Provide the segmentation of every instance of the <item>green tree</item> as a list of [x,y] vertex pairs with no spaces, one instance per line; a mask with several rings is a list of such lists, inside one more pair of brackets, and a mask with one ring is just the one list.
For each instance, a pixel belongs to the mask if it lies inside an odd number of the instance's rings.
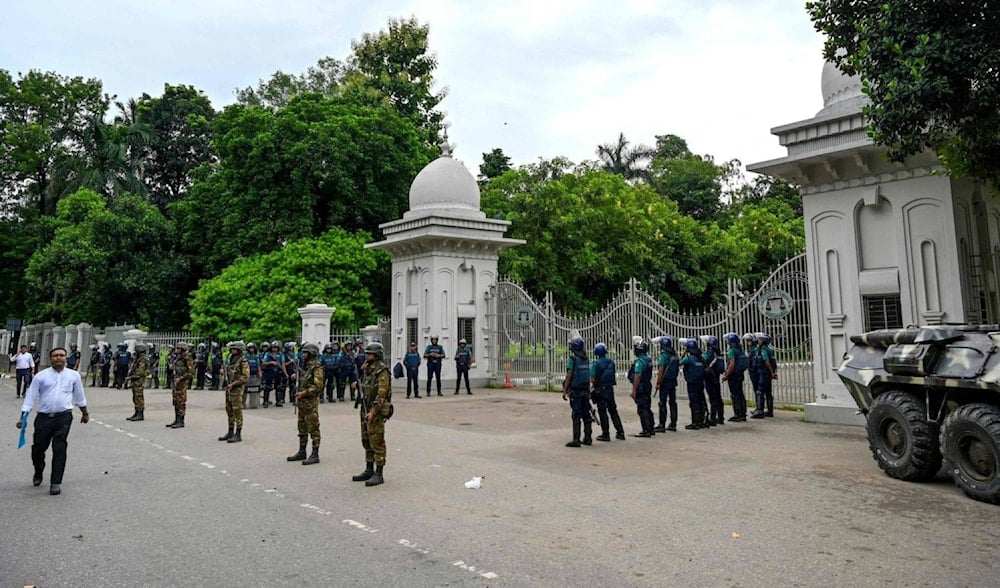
[[161,213],[141,197],[126,193],[116,195],[109,200],[93,191],[82,189],[58,202],[56,217],[49,220],[53,237],[31,255],[26,274],[31,293],[27,316],[29,320],[53,320],[57,322],[87,321],[96,324],[111,324],[117,322],[136,322],[154,328],[175,328],[183,324],[187,309],[174,289],[187,271],[183,260],[170,254],[173,226]]
[[805,4],[816,29],[827,36],[823,55],[849,74],[860,74],[864,92],[871,101],[864,111],[870,136],[876,143],[889,147],[890,158],[900,161],[927,148],[934,149],[953,175],[967,175],[995,181],[1000,177],[1000,76],[1000,34],[1000,4],[987,0],[906,1],[902,0],[819,0]]
[[237,102],[245,106],[253,106],[276,109],[286,106],[294,96],[304,93],[317,93],[330,97],[339,95],[346,71],[344,63],[332,57],[324,57],[302,74],[289,74],[278,70],[267,80],[259,80],[257,88],[249,87],[236,90]]
[[621,132],[616,142],[599,145],[596,150],[602,169],[621,176],[628,180],[644,179],[646,175],[646,165],[655,154],[655,149],[642,145],[631,146],[629,142]]
[[481,154],[484,162],[479,166],[480,180],[488,180],[499,176],[511,169],[511,159],[505,154],[501,148],[494,148],[491,152]]
[[37,213],[30,207],[23,214],[0,219],[0,317],[23,317],[27,308],[28,292],[24,275],[31,255],[37,247],[39,237]]
[[679,157],[671,158],[655,158],[649,167],[649,184],[657,194],[677,203],[678,208],[681,213],[700,221],[714,220],[722,207],[721,199],[726,168],[718,166],[709,158],[691,154]]
[[107,110],[108,99],[102,92],[102,84],[99,80],[62,76],[53,72],[30,71],[13,78],[7,70],[0,70],[0,186],[2,202],[8,213],[23,203],[33,203],[41,216],[54,214],[56,201],[67,193],[67,186],[59,182],[57,168],[64,164],[65,159],[81,152],[82,135],[89,121],[102,117]]
[[[742,252],[747,247],[712,224],[704,225],[680,213],[675,202],[659,197],[645,184],[631,185],[618,174],[593,169],[566,169],[565,163],[545,163],[510,171],[490,181],[483,193],[483,209],[489,217],[497,216],[511,222],[510,237],[525,239],[527,244],[501,252],[500,270],[537,295],[551,290],[559,304],[568,312],[592,312],[618,292],[629,278],[636,277],[665,303],[684,306],[715,302],[719,292],[724,292],[727,277],[747,272],[750,256]],[[732,251],[732,255],[719,255],[719,251]]]
[[349,70],[346,76],[346,92],[360,97],[366,103],[381,102],[389,105],[402,115],[415,123],[423,132],[424,139],[432,146],[438,142],[443,114],[437,107],[447,94],[446,90],[434,91],[434,75],[437,68],[437,59],[428,46],[429,25],[422,25],[413,17],[406,19],[390,19],[387,29],[374,34],[366,33],[358,40],[352,42],[352,53],[348,60]]
[[81,148],[78,154],[64,159],[60,168],[60,177],[68,189],[89,188],[109,197],[115,194],[126,192],[143,195],[147,192],[142,177],[142,152],[152,139],[147,126],[137,122],[126,123],[123,118],[110,124],[97,115],[88,120],[80,136]]
[[412,124],[387,106],[363,106],[343,98],[326,98],[313,93],[295,96],[287,106],[274,111],[256,107],[228,106],[215,122],[214,149],[220,161],[199,171],[189,194],[174,207],[184,235],[185,251],[198,256],[207,276],[216,273],[240,256],[270,251],[288,242],[321,234],[334,226],[376,234],[379,224],[401,216],[407,210],[408,185],[432,156]]
[[165,212],[170,204],[184,196],[191,184],[193,170],[200,165],[213,161],[211,125],[216,113],[206,95],[192,86],[165,84],[162,96],[154,98],[145,93],[136,104],[134,119],[149,129],[150,137],[148,146],[145,150],[144,177],[148,190],[148,199]]
[[378,310],[372,300],[372,283],[384,280],[383,270],[389,259],[387,253],[363,248],[370,238],[365,232],[351,234],[339,228],[334,228],[316,238],[306,238],[291,242],[272,252],[249,256],[238,260],[215,277],[201,282],[191,299],[191,330],[202,333],[215,333],[224,339],[239,339],[254,340],[276,338],[287,340],[299,337],[302,322],[296,310],[310,303],[324,303],[335,308],[331,323],[334,328],[354,328],[378,320]]

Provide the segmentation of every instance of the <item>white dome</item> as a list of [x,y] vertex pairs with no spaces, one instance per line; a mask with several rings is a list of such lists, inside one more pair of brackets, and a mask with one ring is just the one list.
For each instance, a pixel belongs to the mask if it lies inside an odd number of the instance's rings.
[[411,213],[436,209],[444,209],[455,212],[466,211],[480,212],[480,192],[478,184],[464,165],[449,156],[445,155],[433,161],[420,171],[412,183],[409,192],[409,207]]
[[822,73],[822,91],[824,103],[824,107],[818,114],[835,114],[860,111],[861,107],[868,98],[863,94],[860,76],[847,76],[832,62],[824,62]]

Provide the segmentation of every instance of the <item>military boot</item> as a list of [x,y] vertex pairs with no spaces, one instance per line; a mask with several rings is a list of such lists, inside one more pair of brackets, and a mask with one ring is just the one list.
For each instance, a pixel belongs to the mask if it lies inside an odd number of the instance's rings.
[[374,462],[366,462],[366,467],[365,471],[359,474],[352,476],[352,481],[358,482],[362,481],[366,481],[372,478],[374,474]]
[[286,458],[287,461],[301,461],[306,459],[306,454],[305,450],[307,441],[304,438],[300,437],[299,445],[299,449],[297,453],[293,455]]
[[373,486],[380,485],[384,483],[383,476],[383,464],[377,465],[374,473],[371,478],[365,481],[365,486]]
[[218,441],[227,441],[234,436],[234,428],[230,427],[228,431],[225,435],[218,438]]
[[566,442],[566,447],[572,447],[576,448],[581,446],[580,440],[581,428],[581,423],[578,421],[573,421],[573,440],[567,443]]
[[177,423],[179,419],[179,416],[177,411],[175,408],[175,417],[174,421],[164,426],[167,428],[174,428],[174,427]]
[[241,434],[241,428],[237,428],[234,435],[227,440],[227,443],[237,443],[242,441]]
[[185,426],[184,420],[184,416],[178,416],[176,422],[170,427],[174,429],[184,428]]
[[584,421],[584,437],[582,443],[584,445],[592,445],[592,423],[589,421]]
[[144,421],[144,410],[138,410],[137,408],[132,416],[126,418],[127,421]]
[[304,465],[310,465],[315,464],[321,462],[318,453],[318,448],[314,446],[310,456],[301,463]]

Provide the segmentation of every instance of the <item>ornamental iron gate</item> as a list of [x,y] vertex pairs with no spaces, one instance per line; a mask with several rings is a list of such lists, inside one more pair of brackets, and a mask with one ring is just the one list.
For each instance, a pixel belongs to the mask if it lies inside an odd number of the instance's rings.
[[[513,382],[525,385],[561,385],[568,356],[568,340],[577,333],[587,342],[588,353],[597,342],[604,342],[616,363],[618,380],[624,380],[633,355],[631,339],[635,334],[649,340],[662,334],[680,339],[714,334],[721,339],[724,333],[766,332],[771,335],[779,366],[773,389],[776,404],[801,404],[814,401],[811,334],[809,318],[808,282],[805,253],[782,263],[758,288],[746,288],[737,280],[730,280],[724,303],[714,309],[699,313],[678,312],[666,308],[654,296],[640,288],[634,278],[600,311],[585,317],[568,317],[557,312],[551,292],[546,293],[542,303],[535,302],[518,284],[503,279],[491,287],[487,310],[492,332],[489,339],[492,374],[498,384],[510,377]],[[682,376],[679,380],[679,393],[686,396],[686,387]],[[751,384],[745,382],[747,398],[753,400]],[[658,346],[650,344],[652,357],[658,356]]]

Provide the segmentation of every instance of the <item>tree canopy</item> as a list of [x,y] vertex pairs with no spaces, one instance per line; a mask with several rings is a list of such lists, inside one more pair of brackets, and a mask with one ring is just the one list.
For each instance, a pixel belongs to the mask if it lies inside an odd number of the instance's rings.
[[865,109],[869,133],[875,142],[888,147],[890,156],[897,161],[928,148],[935,150],[951,173],[996,181],[1000,175],[1000,70],[1000,4],[989,0],[820,0],[806,3],[815,28],[827,36],[823,55],[849,74],[859,74],[870,103]]
[[296,310],[310,303],[324,303],[335,308],[331,323],[336,328],[353,328],[373,323],[378,317],[377,308],[373,301],[374,282],[385,279],[389,258],[385,252],[363,248],[371,237],[363,232],[351,234],[339,228],[334,228],[315,238],[305,238],[290,242],[274,251],[248,256],[233,263],[213,278],[202,281],[191,297],[191,326],[194,332],[215,334],[223,339],[245,338],[251,340],[278,338],[288,340],[298,336],[302,323]]

